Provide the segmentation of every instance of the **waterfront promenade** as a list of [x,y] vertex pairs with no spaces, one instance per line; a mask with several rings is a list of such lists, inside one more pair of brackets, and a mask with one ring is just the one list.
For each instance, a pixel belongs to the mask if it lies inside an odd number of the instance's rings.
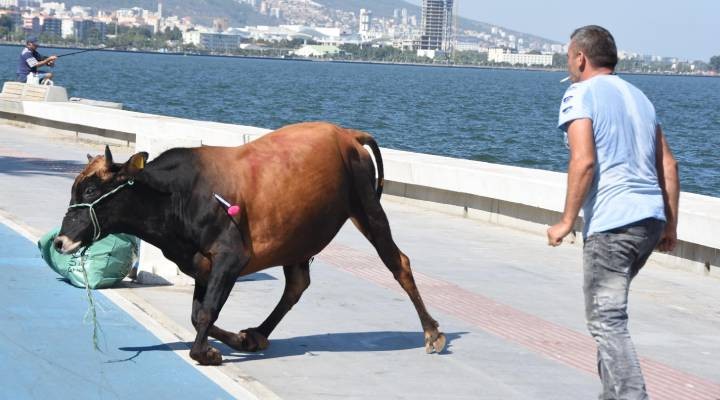
[[[24,237],[33,238],[59,224],[68,202],[71,181],[84,164],[85,153],[100,154],[102,146],[36,130],[0,125],[0,235],[0,263],[4,276],[0,308],[3,332],[0,336],[0,397],[8,398],[90,398],[233,398],[246,394],[260,398],[325,399],[592,399],[600,387],[594,372],[594,346],[584,327],[582,297],[581,248],[572,244],[550,249],[542,236],[431,210],[389,195],[383,198],[397,244],[410,256],[423,298],[449,339],[447,351],[439,355],[424,355],[420,325],[410,302],[362,236],[349,223],[330,246],[318,256],[311,269],[312,284],[299,303],[278,326],[266,351],[255,354],[239,353],[221,346],[226,362],[221,368],[197,367],[186,360],[192,329],[189,319],[192,286],[126,286],[95,292],[105,311],[98,312],[106,343],[105,354],[92,351],[91,326],[81,323],[87,307],[84,291],[57,280]],[[638,277],[631,294],[632,331],[653,399],[720,399],[720,336],[720,294],[717,277],[675,270],[650,262]],[[272,269],[249,277],[236,285],[217,325],[235,331],[260,323],[273,308],[283,288],[282,270]],[[68,373],[48,373],[49,365],[68,372],[92,388],[88,392],[57,390],[68,381]],[[112,151],[119,162],[132,153],[131,149],[116,146]]]

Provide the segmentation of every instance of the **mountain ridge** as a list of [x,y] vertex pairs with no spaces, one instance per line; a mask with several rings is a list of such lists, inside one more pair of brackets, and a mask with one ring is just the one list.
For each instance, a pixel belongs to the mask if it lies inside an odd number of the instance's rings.
[[[277,24],[278,20],[261,14],[248,5],[234,0],[163,0],[163,7],[164,13],[182,17],[187,16],[191,17],[194,22],[209,26],[214,18],[226,17],[231,26],[258,25],[270,25]],[[421,15],[421,7],[403,0],[313,0],[329,9],[358,12],[361,8],[370,9],[376,17],[385,17],[392,16],[393,10],[406,8],[410,15]],[[112,10],[123,8],[139,7],[150,10],[157,10],[157,0],[68,0],[64,3],[69,7],[74,6],[87,6],[103,10]],[[536,35],[505,28],[500,26],[463,17],[458,17],[458,24],[460,29],[489,32],[491,28],[496,26],[513,35],[531,40],[537,40],[550,43],[559,43]]]

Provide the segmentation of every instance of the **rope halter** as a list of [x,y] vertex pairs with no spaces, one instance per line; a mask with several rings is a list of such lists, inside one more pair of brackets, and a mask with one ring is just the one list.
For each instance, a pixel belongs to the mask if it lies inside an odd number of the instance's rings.
[[120,185],[113,190],[105,194],[97,199],[91,203],[83,203],[71,205],[67,208],[70,210],[76,208],[89,207],[89,212],[90,218],[93,225],[94,234],[93,237],[93,242],[99,239],[101,235],[101,229],[94,207],[96,205],[101,201],[125,187],[134,185],[134,180],[130,180],[125,183]]

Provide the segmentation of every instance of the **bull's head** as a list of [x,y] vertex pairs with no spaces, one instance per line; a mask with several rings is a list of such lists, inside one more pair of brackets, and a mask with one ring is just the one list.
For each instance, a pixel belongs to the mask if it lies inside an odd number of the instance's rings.
[[124,164],[114,164],[110,150],[106,145],[104,156],[93,157],[88,155],[89,162],[82,172],[77,176],[72,187],[70,205],[62,223],[61,229],[53,244],[56,249],[63,253],[70,253],[82,246],[88,246],[93,242],[107,235],[108,230],[117,219],[118,210],[122,209],[123,198],[127,198],[127,191],[131,190],[135,178],[143,169],[148,157],[147,153],[141,152],[134,155]]

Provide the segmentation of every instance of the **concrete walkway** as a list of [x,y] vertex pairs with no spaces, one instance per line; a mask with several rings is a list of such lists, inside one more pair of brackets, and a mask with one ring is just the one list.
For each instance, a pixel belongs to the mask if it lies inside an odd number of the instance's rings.
[[[595,374],[594,345],[584,329],[580,247],[548,248],[543,237],[428,210],[389,196],[384,202],[398,245],[410,256],[421,293],[449,340],[448,350],[440,355],[424,355],[420,325],[410,301],[378,259],[371,247],[351,224],[344,228],[333,243],[317,257],[311,269],[312,285],[272,335],[270,348],[260,354],[244,354],[221,346],[226,363],[217,370],[261,397],[295,399],[375,398],[384,399],[593,399],[600,387]],[[720,399],[720,335],[720,293],[717,279],[669,269],[650,262],[635,281],[631,295],[632,332],[653,399]],[[12,225],[37,234],[58,225],[67,206],[72,179],[88,153],[97,154],[103,148],[25,129],[0,126],[0,216]],[[173,335],[174,339],[161,342],[184,353],[193,336],[189,320],[192,286],[142,287],[129,286],[97,292],[110,297],[119,297]],[[282,271],[274,268],[252,276],[236,285],[217,325],[236,331],[259,324],[275,306],[283,287]],[[134,362],[168,353],[158,347],[157,339],[139,340],[108,332],[106,336],[127,358],[139,353]],[[150,377],[160,388],[173,384],[163,378]],[[115,159],[124,160],[131,152],[114,150]],[[89,342],[76,351],[93,353]],[[139,390],[135,397],[149,397],[152,393]],[[84,306],[75,311],[78,321],[83,317]]]

